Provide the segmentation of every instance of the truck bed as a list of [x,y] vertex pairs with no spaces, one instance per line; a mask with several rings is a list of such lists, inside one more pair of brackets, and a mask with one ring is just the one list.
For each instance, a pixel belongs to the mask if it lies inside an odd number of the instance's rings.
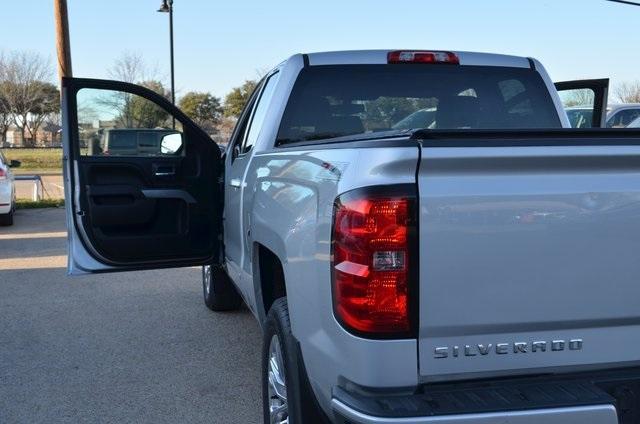
[[481,131],[415,132],[412,138],[420,140],[422,146],[418,177],[420,203],[419,222],[420,277],[419,340],[420,379],[425,382],[525,374],[536,374],[634,366],[640,362],[640,280],[640,131],[559,130],[555,131]]

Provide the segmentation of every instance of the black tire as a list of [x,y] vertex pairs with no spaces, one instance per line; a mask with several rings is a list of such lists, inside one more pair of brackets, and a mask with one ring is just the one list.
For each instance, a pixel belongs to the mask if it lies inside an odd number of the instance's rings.
[[12,210],[7,214],[0,214],[0,225],[3,226],[9,226],[13,225],[14,221],[14,211]]
[[262,362],[262,384],[263,416],[265,424],[279,423],[279,421],[272,421],[270,411],[271,402],[273,397],[274,404],[278,405],[278,396],[270,396],[269,388],[270,364],[272,341],[279,346],[284,373],[286,388],[287,415],[279,418],[288,418],[290,424],[304,424],[327,423],[328,421],[317,404],[307,379],[302,361],[299,357],[299,349],[296,341],[291,332],[290,322],[286,298],[276,299],[267,315],[263,335]]
[[220,312],[238,310],[242,303],[242,299],[223,268],[218,265],[212,265],[210,266],[204,266],[202,270],[202,275],[204,302],[207,307],[213,311]]

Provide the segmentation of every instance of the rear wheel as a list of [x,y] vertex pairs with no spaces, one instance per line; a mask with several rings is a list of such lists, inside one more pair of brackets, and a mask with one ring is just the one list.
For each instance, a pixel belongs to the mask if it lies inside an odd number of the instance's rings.
[[263,337],[262,382],[263,388],[263,415],[265,424],[273,424],[326,423],[325,418],[317,405],[307,381],[302,362],[298,357],[297,344],[291,332],[289,317],[286,298],[280,298],[274,302],[267,316]]
[[241,298],[230,279],[223,268],[218,265],[208,265],[203,267],[202,273],[204,301],[206,306],[210,309],[216,312],[237,310],[240,306],[242,302]]

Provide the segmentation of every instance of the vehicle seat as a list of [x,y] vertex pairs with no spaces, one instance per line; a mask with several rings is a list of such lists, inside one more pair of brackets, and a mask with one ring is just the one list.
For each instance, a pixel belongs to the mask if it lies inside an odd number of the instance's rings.
[[281,133],[281,138],[294,140],[303,138],[307,135],[314,133],[320,133],[330,130],[332,117],[329,103],[326,98],[316,96],[306,98],[305,103],[296,108],[291,111],[291,115],[285,116]]
[[439,99],[436,115],[436,129],[480,128],[480,116],[482,112],[480,103],[477,97],[467,96],[456,96],[452,97]]

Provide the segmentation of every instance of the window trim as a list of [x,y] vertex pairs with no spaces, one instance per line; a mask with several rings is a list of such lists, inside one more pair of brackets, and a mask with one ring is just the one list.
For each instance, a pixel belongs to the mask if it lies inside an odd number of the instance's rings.
[[253,148],[255,144],[251,146],[247,151],[246,149],[246,144],[248,137],[250,131],[253,125],[256,111],[259,106],[262,99],[267,86],[274,76],[275,77],[279,72],[279,68],[264,77],[260,87],[260,92],[252,108],[251,114],[249,119],[248,124],[245,129],[241,146],[241,151],[239,156],[244,155],[250,152]]
[[244,139],[252,114],[255,105],[256,105],[259,94],[261,91],[264,80],[263,78],[257,85],[250,96],[248,101],[240,115],[237,122],[229,142],[227,149],[227,154],[229,154],[231,158],[231,162],[235,161],[236,158],[244,155],[241,151],[238,155],[234,157],[234,150],[236,146],[244,144]]

